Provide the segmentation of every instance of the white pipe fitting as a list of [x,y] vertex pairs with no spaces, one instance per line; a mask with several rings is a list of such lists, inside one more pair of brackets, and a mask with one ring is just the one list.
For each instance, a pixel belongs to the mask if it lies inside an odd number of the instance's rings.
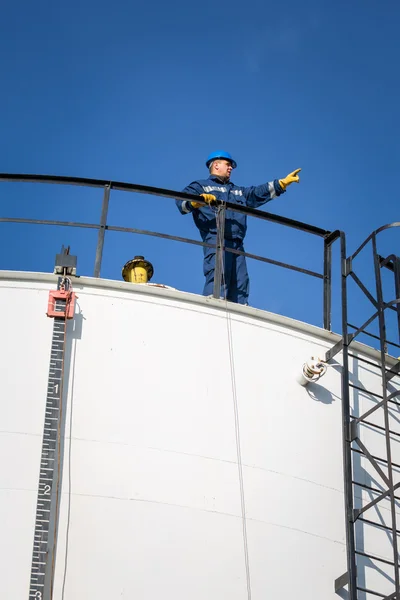
[[312,357],[303,364],[301,373],[296,379],[300,385],[305,386],[309,383],[318,381],[326,372],[328,366],[318,357]]

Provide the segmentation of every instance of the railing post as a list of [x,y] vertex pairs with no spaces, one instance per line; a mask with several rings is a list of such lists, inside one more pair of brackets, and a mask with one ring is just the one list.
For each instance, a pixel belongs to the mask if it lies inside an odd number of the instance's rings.
[[[400,257],[396,256],[393,260],[394,268],[395,290],[396,299],[400,301]],[[400,345],[400,304],[397,304],[396,307],[397,312],[398,330],[398,342]]]
[[346,253],[346,243],[345,234],[341,231],[340,238],[341,268],[341,294],[342,314],[343,362],[341,383],[342,399],[342,436],[343,458],[345,511],[346,519],[346,548],[348,572],[349,600],[357,600],[357,575],[354,520],[352,456],[352,441],[350,435],[351,409],[350,402],[349,346],[348,325],[348,315]]
[[213,297],[219,299],[221,295],[221,289],[222,277],[224,266],[224,241],[225,219],[225,204],[219,204],[217,210],[216,219],[217,229],[216,250],[214,280]]
[[103,251],[108,210],[110,193],[111,188],[111,184],[104,186],[104,190],[100,223],[100,227],[98,235],[98,239],[97,243],[95,260],[94,273],[94,277],[98,278],[100,275]]
[[331,331],[331,318],[332,296],[332,242],[328,238],[324,238],[324,267],[323,300],[323,327],[327,330]]
[[380,348],[382,387],[384,418],[387,470],[388,485],[390,497],[390,504],[392,537],[391,542],[393,553],[395,593],[394,598],[398,599],[400,592],[400,575],[398,566],[399,560],[397,522],[396,514],[397,510],[397,505],[395,493],[392,455],[390,426],[392,415],[389,411],[388,402],[388,393],[387,366],[386,359],[388,351],[385,311],[386,306],[384,300],[382,280],[381,266],[377,250],[376,233],[375,231],[372,236],[372,244],[374,264],[378,313]]
[[332,246],[334,242],[342,237],[342,232],[336,229],[335,231],[326,233],[324,237],[324,257],[323,261],[324,265],[323,284],[323,325],[326,330],[331,331],[332,323],[331,324],[332,312]]

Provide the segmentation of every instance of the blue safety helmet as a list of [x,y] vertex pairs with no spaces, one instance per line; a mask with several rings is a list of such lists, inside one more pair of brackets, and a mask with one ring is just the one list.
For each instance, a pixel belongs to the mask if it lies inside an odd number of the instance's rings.
[[236,162],[232,157],[230,153],[223,151],[218,151],[210,154],[207,159],[206,164],[206,165],[208,169],[212,161],[219,159],[224,159],[230,161],[234,170],[237,166]]

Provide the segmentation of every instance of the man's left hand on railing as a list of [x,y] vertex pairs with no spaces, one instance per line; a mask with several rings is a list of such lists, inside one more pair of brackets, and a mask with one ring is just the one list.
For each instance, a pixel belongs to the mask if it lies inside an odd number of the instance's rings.
[[299,168],[289,174],[284,178],[279,180],[279,184],[285,191],[287,186],[295,182],[297,183],[301,180],[297,174],[302,170]]
[[[200,195],[208,205],[214,202],[216,202],[217,199],[215,195],[205,193],[204,194],[200,194]],[[191,204],[193,208],[198,208],[202,205],[200,203],[193,201],[192,200]]]

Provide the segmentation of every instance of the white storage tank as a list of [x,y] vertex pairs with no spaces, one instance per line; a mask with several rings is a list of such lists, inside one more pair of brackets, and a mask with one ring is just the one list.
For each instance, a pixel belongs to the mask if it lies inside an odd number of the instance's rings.
[[[318,328],[271,313],[169,289],[81,277],[72,281],[77,296],[74,319],[68,321],[65,358],[63,446],[60,458],[60,505],[53,573],[53,600],[167,599],[180,600],[335,600],[334,580],[347,570],[343,481],[340,353],[319,382],[303,387],[297,381],[304,362],[312,356],[322,356],[340,337]],[[57,287],[56,275],[2,271],[0,278],[1,383],[0,408],[2,462],[0,484],[2,557],[1,598],[19,600],[29,596],[41,456],[52,337],[54,320],[46,316],[49,291]],[[373,366],[379,355],[370,348],[358,345],[355,350],[370,361],[370,365],[351,359],[352,379],[379,393],[379,370]],[[364,568],[365,587],[392,591],[389,566],[382,565],[380,570]],[[373,529],[371,544],[375,554],[391,558],[387,532]],[[383,453],[384,437],[363,429],[361,435],[375,445],[376,454]],[[367,410],[371,399],[358,390],[354,400]],[[393,447],[393,461],[400,463],[398,444]],[[365,481],[372,476],[371,467],[363,464]],[[380,506],[377,518],[384,522],[387,516]]]

